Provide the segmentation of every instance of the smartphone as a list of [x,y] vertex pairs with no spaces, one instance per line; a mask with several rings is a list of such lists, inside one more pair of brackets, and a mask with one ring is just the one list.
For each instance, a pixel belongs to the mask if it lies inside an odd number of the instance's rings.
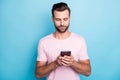
[[69,56],[71,55],[71,51],[61,51],[61,56],[64,57],[64,55]]

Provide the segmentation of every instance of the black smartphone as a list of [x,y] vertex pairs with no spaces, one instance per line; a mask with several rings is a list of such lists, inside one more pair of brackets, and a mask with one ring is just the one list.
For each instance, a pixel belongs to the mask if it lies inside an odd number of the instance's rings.
[[71,51],[61,51],[61,55],[63,58],[64,55],[69,56],[71,55]]

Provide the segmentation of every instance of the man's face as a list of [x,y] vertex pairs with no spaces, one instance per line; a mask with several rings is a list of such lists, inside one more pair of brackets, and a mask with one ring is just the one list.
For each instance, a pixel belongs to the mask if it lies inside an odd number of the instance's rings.
[[53,20],[55,27],[58,32],[63,33],[67,31],[69,26],[70,20],[69,11],[67,10],[63,10],[65,11],[54,11],[54,15]]

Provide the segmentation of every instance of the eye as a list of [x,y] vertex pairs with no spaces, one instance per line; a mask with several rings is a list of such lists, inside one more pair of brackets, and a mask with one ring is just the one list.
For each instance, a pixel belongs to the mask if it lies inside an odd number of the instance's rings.
[[58,18],[54,19],[57,21],[60,21],[60,19]]
[[62,19],[65,21],[66,21],[69,19],[67,18]]

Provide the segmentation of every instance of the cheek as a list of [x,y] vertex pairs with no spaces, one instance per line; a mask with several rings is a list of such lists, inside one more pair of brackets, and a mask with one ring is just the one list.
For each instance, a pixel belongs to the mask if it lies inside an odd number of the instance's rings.
[[60,25],[60,22],[55,22],[55,25],[58,26]]
[[65,25],[68,26],[69,25],[69,21],[65,22]]

